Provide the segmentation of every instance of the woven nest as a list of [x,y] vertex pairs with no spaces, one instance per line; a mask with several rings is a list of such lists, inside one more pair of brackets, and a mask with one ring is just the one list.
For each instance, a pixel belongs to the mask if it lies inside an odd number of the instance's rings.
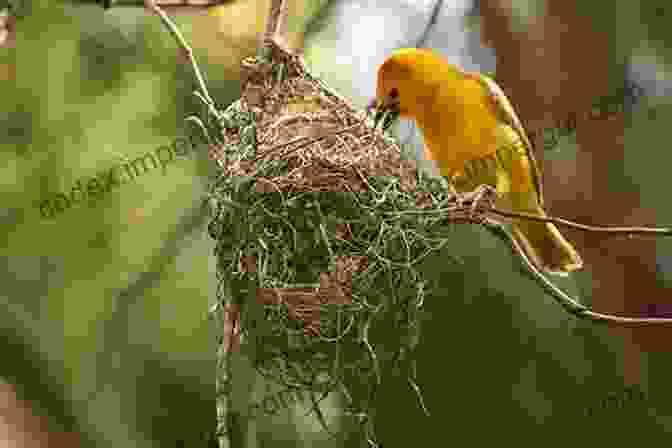
[[[251,157],[238,151],[245,140],[246,126],[224,126],[221,133],[222,143],[212,147],[210,155],[222,169],[221,177],[255,177],[254,190],[258,193],[339,192],[363,192],[372,189],[368,179],[382,177],[398,179],[398,188],[409,193],[417,191],[418,169],[414,162],[403,154],[398,144],[379,130],[374,130],[366,121],[366,113],[356,110],[341,97],[309,74],[300,58],[286,52],[276,45],[272,45],[270,57],[273,63],[252,58],[243,61],[242,97],[227,110],[230,119],[242,115],[254,116],[255,155]],[[366,257],[337,257],[333,272],[320,274],[318,288],[259,288],[259,299],[266,304],[288,303],[291,307],[289,313],[291,317],[304,323],[307,332],[314,335],[319,331],[319,305],[327,303],[343,303],[350,300],[352,274],[366,268]],[[287,167],[279,173],[259,173],[259,163],[264,160],[283,161]],[[256,260],[254,256],[242,256],[242,270],[256,271]],[[347,225],[337,225],[337,237],[347,239],[350,233]],[[417,196],[417,205],[428,204],[427,195],[421,192]],[[284,71],[283,80],[278,80],[280,71]]]
[[[258,372],[287,386],[321,394],[341,388],[350,379],[355,388],[368,387],[367,397],[380,381],[382,360],[369,340],[369,329],[385,317],[395,330],[385,339],[383,353],[393,354],[397,363],[417,346],[426,283],[420,270],[424,259],[447,243],[440,235],[447,222],[437,211],[455,204],[440,181],[421,176],[412,156],[407,156],[393,138],[374,128],[364,112],[358,111],[308,71],[301,60],[271,43],[267,54],[243,61],[243,96],[224,111],[209,110],[208,123],[212,131],[211,156],[218,164],[222,172],[210,191],[215,213],[208,232],[216,241],[221,309],[227,310],[226,323],[228,341],[220,340],[220,353],[229,352],[254,332],[254,363]],[[349,411],[369,426],[366,433],[371,440],[371,419],[360,419],[369,413],[367,398],[362,398],[349,404]],[[260,305],[264,325],[253,324],[250,309]],[[450,220],[459,220],[459,213]]]

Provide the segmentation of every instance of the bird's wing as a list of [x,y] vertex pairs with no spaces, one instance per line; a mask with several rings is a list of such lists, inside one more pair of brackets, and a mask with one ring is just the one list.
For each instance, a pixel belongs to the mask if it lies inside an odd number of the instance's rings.
[[502,90],[492,79],[479,73],[465,73],[467,78],[476,80],[487,89],[489,96],[492,100],[492,105],[496,114],[500,120],[511,127],[519,136],[525,146],[526,153],[531,163],[532,175],[534,184],[538,197],[539,205],[543,207],[543,199],[540,168],[534,156],[531,144],[522,125],[511,104]]

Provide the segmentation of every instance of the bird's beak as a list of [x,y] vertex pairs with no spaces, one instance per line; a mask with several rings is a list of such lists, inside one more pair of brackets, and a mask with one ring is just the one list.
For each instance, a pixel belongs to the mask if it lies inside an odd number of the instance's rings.
[[394,99],[387,97],[383,100],[372,99],[366,110],[372,110],[375,106],[374,125],[374,130],[382,121],[382,127],[383,131],[387,130],[399,116],[399,103],[398,99]]

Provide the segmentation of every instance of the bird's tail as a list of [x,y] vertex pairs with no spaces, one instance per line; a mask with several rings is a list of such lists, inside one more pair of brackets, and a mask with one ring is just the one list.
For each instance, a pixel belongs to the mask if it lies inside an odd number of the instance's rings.
[[[565,239],[556,226],[550,223],[538,222],[527,220],[516,220],[513,225],[513,236],[520,245],[528,258],[539,269],[553,274],[566,275],[570,272],[580,269],[583,265],[581,257],[570,243]],[[542,216],[547,216],[539,206],[535,213]]]

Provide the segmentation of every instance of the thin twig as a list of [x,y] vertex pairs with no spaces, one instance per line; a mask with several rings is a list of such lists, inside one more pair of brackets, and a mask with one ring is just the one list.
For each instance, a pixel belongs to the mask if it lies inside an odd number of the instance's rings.
[[[438,15],[443,8],[444,0],[436,0],[433,6],[431,15],[422,33],[411,46],[418,48],[424,47],[432,30],[438,21]],[[415,121],[412,121],[410,127],[409,133],[405,140],[402,142],[402,146],[409,144],[415,135],[417,130]]]
[[265,32],[262,40],[261,45],[265,46],[267,42],[272,41],[278,43],[277,36],[281,39],[285,31],[287,15],[287,0],[271,0],[271,5]]
[[419,48],[424,47],[432,29],[436,25],[438,18],[438,16],[443,7],[443,0],[437,0],[434,5],[432,9],[432,14],[421,35],[416,41],[414,47]]
[[546,278],[530,260],[526,256],[522,248],[509,232],[506,231],[501,224],[493,220],[487,219],[482,223],[499,237],[507,242],[519,256],[523,263],[527,271],[531,273],[535,280],[564,308],[569,312],[579,318],[583,319],[587,319],[597,323],[615,324],[620,327],[637,327],[647,325],[672,324],[672,318],[637,318],[625,317],[599,313],[592,311],[584,305],[576,301]]
[[207,101],[210,108],[213,108],[215,103],[209,93],[203,76],[193,55],[193,51],[180,32],[176,25],[165,12],[161,7],[159,7],[155,0],[145,0],[145,6],[151,11],[158,15],[171,34],[175,39],[179,46],[185,53],[189,60],[195,74],[198,85],[204,97]]
[[487,212],[501,216],[512,218],[520,218],[534,221],[547,222],[586,232],[608,233],[610,234],[635,235],[672,236],[672,228],[627,227],[613,227],[597,226],[582,224],[571,221],[565,219],[548,216],[542,216],[530,213],[520,212],[516,212],[501,210],[493,207],[486,210]]
[[474,215],[477,217],[490,213],[505,217],[522,219],[541,222],[547,222],[566,227],[586,232],[605,233],[613,235],[624,235],[629,236],[638,235],[661,236],[672,236],[672,228],[638,227],[621,227],[599,226],[582,224],[561,218],[537,215],[532,213],[507,211],[486,205],[478,205],[475,210],[471,208],[473,202],[470,198],[462,201],[462,206],[457,206],[447,207],[431,210],[414,210],[387,212],[387,214],[409,215],[452,214],[473,211],[478,211],[483,215]]

